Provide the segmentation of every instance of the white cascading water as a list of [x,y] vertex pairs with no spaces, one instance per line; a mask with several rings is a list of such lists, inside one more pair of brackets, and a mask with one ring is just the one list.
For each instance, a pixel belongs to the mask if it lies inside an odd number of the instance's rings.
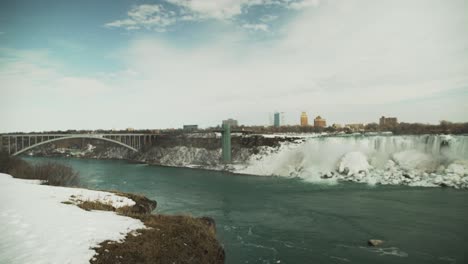
[[468,136],[462,135],[457,136],[447,135],[423,135],[421,136],[373,136],[339,137],[324,137],[310,138],[299,144],[285,143],[279,149],[265,148],[257,155],[253,156],[246,167],[238,167],[236,172],[259,175],[273,175],[295,177],[299,177],[309,181],[318,181],[333,182],[337,180],[345,180],[361,182],[387,184],[403,184],[421,186],[433,186],[444,185],[459,188],[468,188]]

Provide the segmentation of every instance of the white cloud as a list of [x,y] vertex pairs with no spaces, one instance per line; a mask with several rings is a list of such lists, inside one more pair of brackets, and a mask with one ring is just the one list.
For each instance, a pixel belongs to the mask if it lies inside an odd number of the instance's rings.
[[[63,72],[64,65],[54,60],[47,51],[42,50],[24,51],[9,49],[1,49],[0,53],[7,52],[8,56],[0,56],[0,90],[1,94],[0,115],[1,120],[0,131],[29,131],[33,128],[39,130],[78,128],[80,122],[86,123],[87,118],[93,120],[94,126],[99,127],[98,114],[95,113],[100,111],[100,105],[105,106],[105,101],[115,88],[111,86],[103,80],[90,76],[74,76]],[[25,121],[18,122],[18,117]]]
[[[335,1],[317,14],[316,10],[305,11],[285,28],[283,37],[275,42],[250,43],[248,36],[238,35],[233,39],[231,32],[220,33],[219,40],[196,48],[179,49],[157,39],[140,39],[132,43],[125,57],[129,66],[142,74],[135,86],[146,87],[146,92],[156,97],[164,95],[168,104],[163,103],[160,112],[166,107],[181,109],[194,109],[193,115],[204,115],[203,120],[219,120],[234,113],[245,122],[252,124],[266,122],[265,113],[277,110],[289,112],[308,110],[311,115],[322,114],[333,122],[374,122],[381,112],[392,115],[389,105],[443,94],[468,85],[468,56],[467,52],[468,40],[458,29],[467,21],[456,9],[442,9],[440,1],[422,8],[418,3],[406,5],[406,11],[402,14],[400,7],[392,2],[386,4],[369,2],[364,4],[350,1]],[[427,121],[436,122],[444,113],[430,112],[431,106],[426,105],[420,119],[407,121]],[[171,123],[173,119],[189,122],[183,113],[172,113],[178,117],[170,117],[166,122]],[[462,101],[454,98],[452,103],[461,109]],[[405,111],[412,112],[410,104]],[[215,108],[215,113],[206,114]],[[228,36],[232,38],[224,40]]]
[[[405,2],[333,1],[319,9],[306,9],[284,27],[284,32],[272,41],[252,42],[247,32],[217,32],[218,40],[209,39],[202,45],[181,48],[166,39],[152,38],[133,39],[127,49],[115,51],[125,68],[122,72],[110,73],[106,77],[70,76],[60,71],[61,65],[50,64],[48,54],[30,54],[15,62],[0,62],[0,81],[2,92],[1,125],[10,129],[27,125],[36,128],[72,128],[179,127],[185,123],[196,123],[202,126],[215,125],[222,119],[234,117],[244,124],[268,124],[267,113],[277,110],[286,112],[290,123],[297,124],[300,112],[306,110],[310,116],[322,115],[331,123],[372,122],[382,115],[396,115],[404,122],[437,122],[441,120],[466,121],[467,95],[456,91],[468,88],[468,38],[465,33],[468,20],[464,12],[467,3],[458,4],[441,1]],[[46,118],[49,123],[42,125],[34,120],[32,124],[21,124],[16,120],[28,120],[33,113]],[[81,92],[81,86],[88,89]]]
[[[166,2],[178,8],[175,11],[164,8],[162,4],[145,4],[133,7],[127,14],[128,18],[114,21],[105,24],[106,27],[113,28],[124,28],[128,30],[148,29],[163,32],[169,26],[173,25],[179,21],[198,21],[212,19],[224,21],[233,21],[238,17],[247,13],[250,8],[256,6],[277,6],[291,9],[300,10],[312,6],[317,6],[320,0],[218,0],[214,1],[208,0],[163,0]],[[270,13],[258,18],[258,24],[264,24],[273,21],[279,17]],[[261,26],[254,29],[257,30],[266,31],[266,26]],[[254,28],[248,27],[243,27],[250,30]]]
[[[197,14],[203,18],[213,18],[223,20],[230,19],[243,13],[245,13],[248,8],[254,6],[271,6],[273,5],[293,9],[302,9],[308,7],[319,5],[319,0],[219,0],[215,1],[205,0],[164,0],[166,1],[183,8],[188,11]],[[275,16],[270,15],[270,19]]]
[[143,28],[146,29],[160,31],[165,31],[165,28],[173,24],[177,21],[175,12],[170,11],[166,10],[160,5],[150,5],[147,4],[134,7],[127,13],[128,19],[118,20],[105,24],[106,27],[119,27],[124,28],[128,30],[135,30]]
[[168,2],[175,5],[181,7],[190,12],[198,15],[202,18],[213,18],[222,20],[231,18],[242,13],[242,6],[249,2],[246,0],[219,0],[215,1],[197,0],[165,0]]
[[241,26],[243,27],[243,28],[254,31],[262,31],[266,32],[269,31],[269,28],[267,24],[245,24]]
[[261,17],[260,16],[260,21],[265,23],[273,21],[279,18],[277,17],[279,16],[273,15],[265,15]]
[[288,8],[299,10],[304,9],[310,7],[316,7],[320,4],[320,0],[304,0],[302,1],[290,2],[288,6]]

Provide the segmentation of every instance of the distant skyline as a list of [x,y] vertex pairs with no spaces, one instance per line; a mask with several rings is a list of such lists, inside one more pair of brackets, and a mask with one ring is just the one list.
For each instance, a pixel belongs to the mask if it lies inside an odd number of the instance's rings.
[[437,123],[441,120],[468,123],[468,0],[391,0],[385,1],[363,0],[189,0],[132,1],[128,0],[76,1],[47,0],[41,1],[3,0],[0,4],[0,132],[60,130],[72,129],[181,128],[183,124],[197,124],[201,127],[216,126],[224,119],[233,118],[246,125],[269,125],[269,115],[276,111],[284,112],[286,124],[298,125],[301,112],[306,111],[310,120],[321,114],[328,124],[363,123],[378,122],[379,116],[394,116],[403,122]]

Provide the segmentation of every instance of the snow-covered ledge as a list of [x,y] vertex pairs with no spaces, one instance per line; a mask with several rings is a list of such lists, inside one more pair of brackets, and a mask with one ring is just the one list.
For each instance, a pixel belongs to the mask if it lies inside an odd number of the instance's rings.
[[75,197],[83,201],[99,201],[110,204],[116,208],[128,205],[133,205],[134,201],[111,193],[74,188],[57,187],[41,185],[36,181],[15,179],[9,175],[0,173],[0,250],[0,263],[88,263],[95,253],[91,248],[106,240],[122,240],[128,232],[146,227],[140,220],[118,215],[113,212],[99,211],[86,211],[75,206],[61,203]]

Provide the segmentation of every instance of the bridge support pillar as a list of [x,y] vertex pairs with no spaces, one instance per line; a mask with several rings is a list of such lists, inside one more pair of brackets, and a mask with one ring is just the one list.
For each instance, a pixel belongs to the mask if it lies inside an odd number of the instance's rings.
[[222,158],[224,163],[231,163],[232,159],[231,154],[232,149],[231,148],[231,128],[229,124],[223,124],[222,127],[221,134],[222,134],[221,138],[222,148]]

